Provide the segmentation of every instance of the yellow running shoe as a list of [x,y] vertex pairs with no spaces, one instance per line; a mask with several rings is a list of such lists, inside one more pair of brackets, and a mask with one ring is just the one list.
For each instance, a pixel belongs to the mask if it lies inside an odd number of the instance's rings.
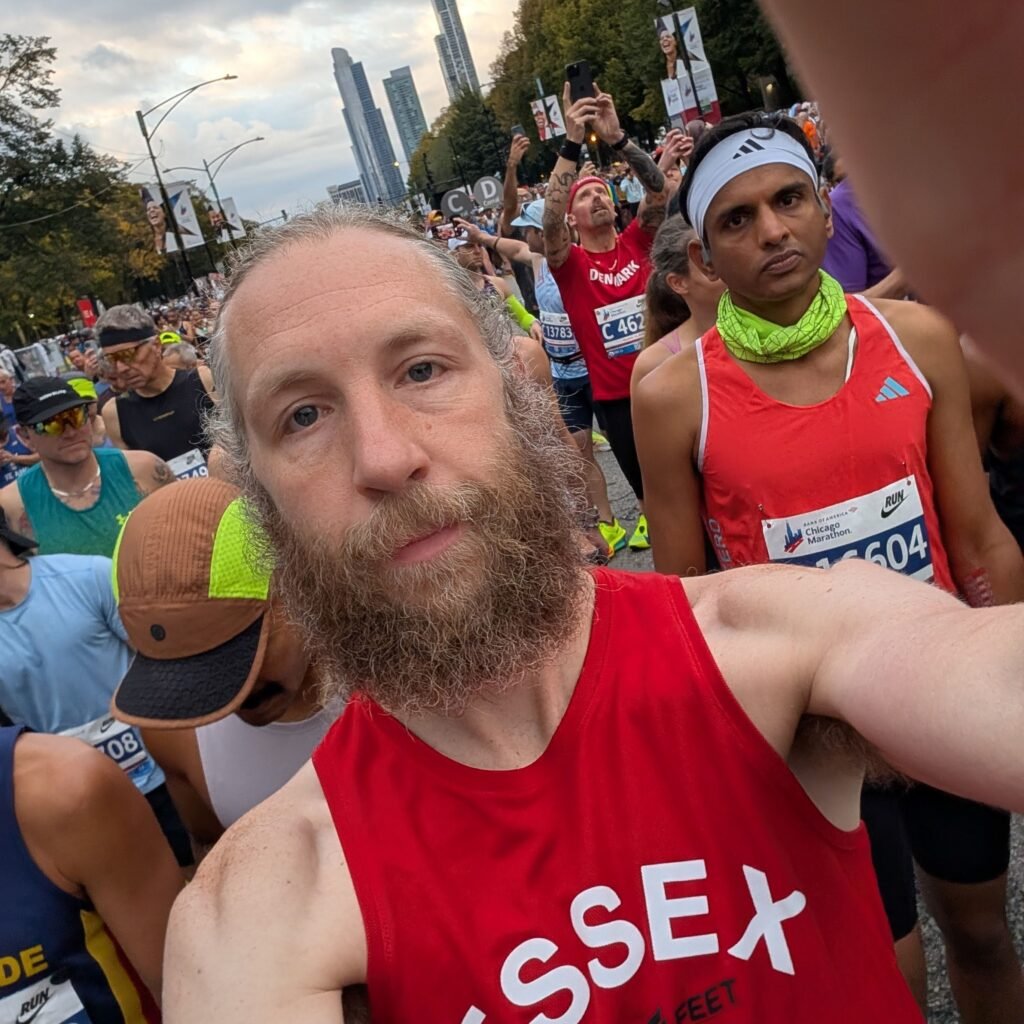
[[626,539],[627,535],[625,530],[616,518],[612,523],[602,521],[598,523],[598,528],[608,547],[608,559],[614,558],[615,553],[626,547]]
[[592,431],[592,442],[594,451],[599,452],[607,452],[611,450],[610,445],[606,437],[596,431]]
[[651,548],[648,532],[648,526],[646,516],[642,513],[639,518],[633,534],[628,541],[629,548],[633,550],[645,550]]

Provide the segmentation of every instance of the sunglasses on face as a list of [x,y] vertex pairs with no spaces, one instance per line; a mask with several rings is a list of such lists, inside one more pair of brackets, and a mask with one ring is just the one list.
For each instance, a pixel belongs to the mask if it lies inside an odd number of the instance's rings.
[[120,364],[127,365],[133,363],[142,349],[149,344],[152,339],[140,343],[132,348],[105,353],[103,359],[112,364]]
[[68,430],[78,430],[85,424],[87,417],[87,409],[84,405],[65,410],[46,420],[32,425],[33,431],[38,435],[44,435],[54,437],[60,436]]

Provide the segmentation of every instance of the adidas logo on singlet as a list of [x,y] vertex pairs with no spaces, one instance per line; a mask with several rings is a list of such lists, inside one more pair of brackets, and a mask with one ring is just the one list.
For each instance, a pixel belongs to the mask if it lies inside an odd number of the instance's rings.
[[876,403],[884,402],[907,397],[911,394],[907,389],[892,377],[887,377],[875,399]]

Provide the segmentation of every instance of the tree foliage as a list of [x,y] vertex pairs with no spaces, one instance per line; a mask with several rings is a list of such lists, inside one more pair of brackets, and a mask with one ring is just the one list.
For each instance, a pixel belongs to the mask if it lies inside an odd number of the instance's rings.
[[109,304],[136,298],[136,281],[159,279],[165,260],[155,253],[136,187],[127,181],[127,165],[94,150],[78,136],[67,140],[54,133],[51,122],[40,114],[57,106],[60,92],[51,86],[56,51],[45,37],[0,35],[0,340],[19,343],[18,324],[28,336],[30,323],[45,334],[65,329],[73,318],[76,297],[97,296]]
[[[668,10],[652,0],[519,0],[513,28],[506,32],[491,70],[491,86],[485,101],[464,96],[444,111],[422,142],[411,163],[410,188],[428,192],[423,159],[424,155],[438,193],[461,183],[447,140],[452,137],[467,178],[493,159],[492,133],[496,130],[504,147],[514,124],[522,124],[536,143],[520,174],[528,181],[553,165],[557,143],[538,143],[529,103],[537,97],[538,79],[546,95],[561,96],[566,64],[586,58],[600,86],[614,97],[623,126],[644,143],[652,146],[657,132],[667,123],[659,80],[664,76],[664,60],[655,41],[654,18]],[[754,0],[694,0],[707,54],[714,71],[721,107],[727,115],[760,106],[759,76],[775,76],[781,101],[788,102],[797,95],[782,50]],[[490,109],[489,125],[475,110]],[[691,4],[677,0],[671,10],[679,10]]]

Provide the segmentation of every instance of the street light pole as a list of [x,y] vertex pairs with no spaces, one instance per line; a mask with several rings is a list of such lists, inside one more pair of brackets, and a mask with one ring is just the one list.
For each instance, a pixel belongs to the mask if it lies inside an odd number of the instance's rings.
[[[235,79],[237,76],[231,74],[199,83],[169,97],[145,111],[136,110],[136,115],[156,177],[158,186],[164,206],[170,219],[173,235],[187,275],[186,292],[195,286],[177,220],[165,186],[160,174],[152,147],[152,139],[166,118],[181,102],[198,89],[215,82]],[[147,126],[146,117],[168,103],[172,104],[163,114],[151,131]]]
[[186,292],[192,289],[193,276],[185,251],[182,238],[170,199],[159,170],[151,144],[151,140],[142,111],[136,109],[136,114],[140,128],[146,143],[147,149],[153,168],[164,209],[167,213],[178,251],[184,265],[186,276],[183,282]]

